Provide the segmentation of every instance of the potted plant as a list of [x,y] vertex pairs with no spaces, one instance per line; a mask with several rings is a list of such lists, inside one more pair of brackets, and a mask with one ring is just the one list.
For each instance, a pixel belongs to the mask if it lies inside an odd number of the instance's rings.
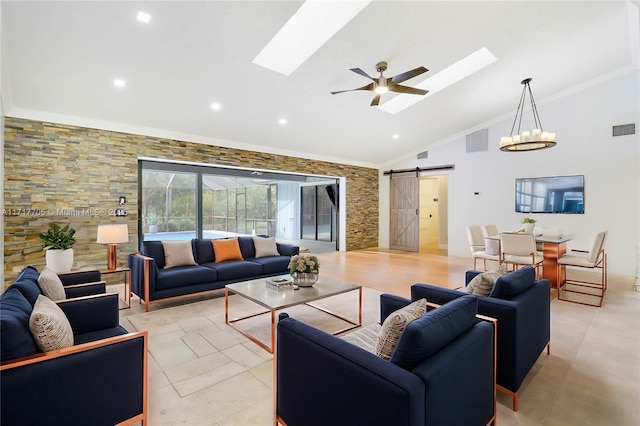
[[527,217],[523,219],[521,223],[524,224],[524,232],[527,233],[533,233],[534,228],[537,221],[535,219]]
[[318,279],[319,273],[319,262],[317,256],[308,254],[303,254],[301,255],[295,255],[291,257],[288,267],[291,276],[292,276],[294,284],[304,287],[309,287],[315,284]]
[[72,247],[76,242],[74,236],[76,231],[68,224],[63,227],[53,222],[49,224],[47,232],[38,234],[44,246],[47,267],[55,272],[65,272],[70,271],[73,264],[73,251]]
[[157,233],[158,231],[158,217],[154,215],[147,218],[149,226],[149,233]]

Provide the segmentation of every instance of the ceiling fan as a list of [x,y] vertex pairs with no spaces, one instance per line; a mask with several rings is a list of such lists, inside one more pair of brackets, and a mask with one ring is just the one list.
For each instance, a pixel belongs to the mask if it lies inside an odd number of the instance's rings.
[[409,71],[402,73],[390,78],[383,77],[383,72],[387,70],[387,62],[382,61],[376,64],[376,68],[380,75],[378,78],[371,77],[366,72],[359,68],[352,68],[351,71],[368,78],[372,80],[373,82],[365,86],[354,89],[330,92],[333,94],[337,94],[351,91],[364,90],[377,92],[370,105],[374,107],[378,105],[382,94],[386,93],[390,91],[394,92],[421,95],[426,95],[428,91],[398,84],[424,73],[429,70],[424,67],[419,67]]

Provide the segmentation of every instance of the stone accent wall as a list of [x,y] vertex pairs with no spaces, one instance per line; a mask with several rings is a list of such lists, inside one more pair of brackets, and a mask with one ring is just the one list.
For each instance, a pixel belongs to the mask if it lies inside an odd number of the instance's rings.
[[[303,173],[347,177],[347,206],[346,241],[347,251],[378,246],[378,170],[374,169],[195,143],[51,123],[6,117],[4,131],[5,144],[4,237],[5,285],[11,282],[25,265],[33,265],[41,269],[45,264],[44,254],[38,234],[46,230],[49,222],[54,221],[62,225],[69,223],[76,229],[76,238],[74,268],[106,268],[106,246],[95,243],[97,226],[101,224],[126,222],[129,226],[130,243],[119,245],[119,260],[121,265],[126,265],[126,255],[137,250],[138,157],[142,157]],[[128,216],[115,217],[119,196],[126,196]]]

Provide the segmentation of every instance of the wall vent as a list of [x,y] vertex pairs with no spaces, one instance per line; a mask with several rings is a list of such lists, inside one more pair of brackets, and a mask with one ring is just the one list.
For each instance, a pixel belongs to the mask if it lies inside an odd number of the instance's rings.
[[417,154],[417,159],[427,159],[428,157],[428,151],[425,151]]
[[618,136],[633,135],[635,134],[635,122],[630,124],[618,125],[614,125],[613,128],[613,135],[614,137]]
[[488,129],[482,129],[466,135],[466,151],[467,153],[483,151],[488,151]]

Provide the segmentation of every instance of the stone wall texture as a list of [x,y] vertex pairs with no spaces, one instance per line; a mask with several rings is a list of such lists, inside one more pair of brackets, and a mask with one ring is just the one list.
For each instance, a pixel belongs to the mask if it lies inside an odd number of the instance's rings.
[[[130,243],[119,245],[119,263],[125,266],[127,254],[137,251],[138,181],[138,157],[211,164],[346,177],[346,246],[348,251],[378,246],[378,170],[342,164],[209,145],[52,123],[6,117],[4,131],[5,142],[4,227],[5,286],[12,281],[25,265],[35,265],[40,271],[46,263],[38,234],[47,229],[49,222],[54,221],[62,225],[69,223],[76,229],[76,244],[74,248],[74,269],[106,268],[106,247],[95,242],[98,224],[128,223]],[[127,198],[127,217],[115,217],[120,195]]]

